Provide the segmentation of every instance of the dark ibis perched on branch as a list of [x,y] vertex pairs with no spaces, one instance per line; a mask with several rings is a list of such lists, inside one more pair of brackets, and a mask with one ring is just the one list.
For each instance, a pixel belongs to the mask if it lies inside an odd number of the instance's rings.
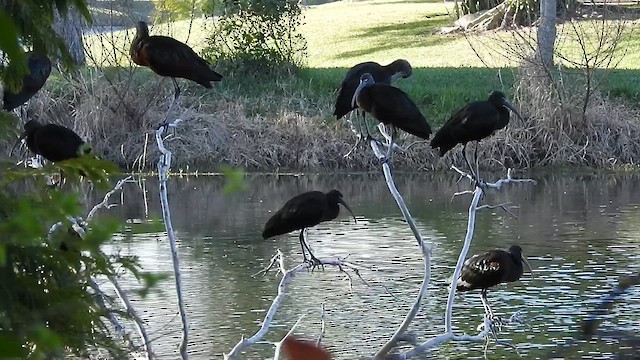
[[141,21],[137,23],[137,30],[136,35],[130,47],[130,55],[134,63],[139,65],[148,67],[157,74],[162,76],[171,77],[174,84],[175,90],[174,98],[168,112],[169,113],[180,93],[180,89],[178,84],[176,78],[182,78],[191,80],[207,88],[212,88],[211,81],[222,81],[222,76],[210,68],[208,63],[196,53],[188,45],[170,37],[156,35],[152,36],[149,35],[148,27],[145,22]]
[[398,59],[387,65],[383,66],[375,62],[366,62],[355,65],[348,71],[343,80],[340,87],[339,94],[336,100],[334,114],[338,120],[357,107],[351,102],[356,89],[359,85],[361,76],[365,73],[370,73],[375,82],[378,83],[390,85],[392,81],[399,77],[406,78],[412,75],[412,68],[409,62],[402,59]]
[[26,138],[27,147],[34,153],[39,155],[52,162],[61,161],[82,156],[89,153],[91,149],[74,131],[66,127],[51,123],[43,125],[35,120],[29,120],[24,126],[25,131],[21,138],[22,139]]
[[389,160],[391,155],[396,135],[396,128],[399,128],[411,134],[424,139],[428,139],[432,131],[428,123],[423,115],[415,104],[404,91],[389,85],[376,83],[370,73],[364,73],[360,79],[360,83],[356,89],[352,98],[352,103],[357,105],[362,110],[369,113],[382,123],[387,124],[391,126],[391,140],[386,159]]
[[3,92],[3,110],[11,111],[27,102],[31,98],[43,87],[51,72],[52,66],[50,61],[47,56],[30,52],[27,55],[29,73],[23,77],[21,86],[18,92],[12,92],[6,87]]
[[517,245],[513,245],[507,251],[499,250],[492,250],[480,255],[475,255],[465,261],[460,277],[457,281],[457,290],[462,292],[477,289],[482,289],[481,296],[485,312],[491,317],[493,317],[493,313],[486,299],[487,289],[502,283],[515,282],[523,275],[523,263],[531,271],[531,267],[528,261],[522,254],[522,248]]
[[522,118],[515,108],[510,102],[506,100],[506,96],[500,91],[492,91],[486,101],[478,101],[469,103],[454,113],[451,117],[436,133],[430,143],[432,148],[438,148],[441,157],[458,144],[463,144],[462,152],[465,159],[472,172],[474,171],[469,162],[466,156],[466,144],[471,141],[476,141],[475,156],[476,171],[477,169],[477,147],[479,141],[490,136],[496,131],[506,127],[509,122],[510,116],[509,110],[513,111],[518,117]]
[[300,230],[299,240],[302,250],[304,262],[307,262],[305,248],[309,253],[311,262],[315,265],[322,263],[314,256],[305,240],[304,229],[315,226],[322,222],[333,220],[339,215],[340,209],[338,204],[342,204],[352,215],[355,221],[355,216],[349,206],[343,199],[343,195],[337,190],[332,190],[326,193],[319,191],[311,191],[300,194],[287,201],[282,208],[275,213],[267,222],[262,235],[265,240],[274,236],[288,233],[295,230]]

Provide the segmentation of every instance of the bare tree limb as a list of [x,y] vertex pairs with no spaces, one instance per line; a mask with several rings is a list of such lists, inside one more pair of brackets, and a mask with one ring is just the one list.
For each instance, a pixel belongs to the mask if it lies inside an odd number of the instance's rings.
[[164,124],[155,131],[156,142],[161,155],[157,165],[159,181],[159,190],[162,208],[163,218],[171,249],[176,287],[176,292],[179,310],[182,323],[182,337],[179,349],[182,359],[188,360],[188,353],[187,349],[188,341],[189,326],[182,293],[181,275],[175,234],[172,225],[168,199],[167,190],[167,179],[171,165],[171,158],[172,154],[169,150],[165,148],[162,136],[166,130],[172,127],[176,128],[178,124],[184,120],[178,119],[170,123]]
[[122,179],[117,182],[113,189],[106,193],[103,199],[103,201],[95,205],[89,212],[85,219],[88,223],[95,215],[100,208],[106,208],[108,209],[116,205],[109,205],[108,202],[110,197],[115,193],[120,190],[125,183],[129,182],[133,182],[133,176],[129,176]]
[[[286,295],[286,287],[296,274],[304,270],[312,269],[313,265],[308,262],[299,264],[288,270],[286,268],[284,264],[284,256],[279,249],[272,258],[268,266],[259,273],[263,273],[277,266],[278,272],[283,275],[278,286],[277,294],[268,310],[258,331],[251,338],[242,338],[231,350],[228,354],[224,354],[224,360],[231,360],[237,358],[243,350],[252,345],[258,343],[269,330],[274,317],[277,311],[281,305]],[[345,268],[349,268],[355,272],[359,271],[361,267],[350,262],[340,259],[334,260],[320,260],[321,265],[325,266],[329,265],[338,267],[343,273]]]
[[[393,180],[390,168],[386,161],[382,165],[385,178],[388,187],[402,213],[404,218],[409,225],[420,247],[423,254],[425,267],[423,281],[415,300],[410,310],[401,324],[396,330],[389,340],[378,350],[374,357],[377,360],[384,359],[392,348],[395,346],[419,311],[420,304],[427,291],[430,282],[431,268],[431,245],[425,243],[402,197],[398,191]],[[370,139],[370,145],[376,157],[380,160],[385,159],[385,155],[380,148],[380,143],[375,140]],[[393,144],[388,145],[393,147]]]

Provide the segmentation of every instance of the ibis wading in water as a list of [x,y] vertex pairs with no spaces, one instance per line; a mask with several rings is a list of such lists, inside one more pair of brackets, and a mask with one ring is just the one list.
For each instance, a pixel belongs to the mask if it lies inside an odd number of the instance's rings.
[[360,83],[356,89],[352,98],[352,103],[357,105],[360,109],[370,114],[378,120],[383,123],[391,126],[391,137],[389,149],[387,153],[386,160],[390,160],[396,135],[396,128],[399,128],[411,134],[424,139],[428,139],[432,131],[427,121],[413,101],[408,96],[405,92],[395,87],[389,85],[376,83],[370,73],[364,73],[360,79]]
[[522,276],[524,263],[531,272],[531,267],[527,260],[522,254],[522,248],[517,245],[513,245],[507,251],[499,250],[492,250],[480,255],[476,255],[466,260],[462,269],[460,277],[457,282],[457,290],[462,292],[477,289],[481,289],[481,298],[486,313],[493,318],[493,313],[486,299],[487,289],[502,283],[515,282]]
[[474,171],[469,162],[466,156],[466,148],[467,142],[476,141],[475,156],[476,171],[477,169],[477,147],[479,141],[490,136],[496,131],[506,127],[509,122],[510,115],[509,110],[513,111],[518,117],[522,118],[513,105],[507,101],[505,95],[499,91],[492,91],[486,101],[478,101],[469,103],[454,113],[451,117],[435,134],[430,144],[432,148],[439,148],[439,153],[441,157],[458,144],[463,144],[462,152],[465,159],[472,172]]
[[282,208],[275,213],[267,222],[262,235],[265,240],[274,236],[288,233],[295,230],[300,230],[299,240],[302,250],[304,262],[307,262],[305,248],[309,253],[311,262],[315,265],[322,263],[313,255],[308,245],[305,241],[304,232],[305,229],[317,225],[322,222],[336,219],[340,211],[338,204],[342,204],[352,215],[355,221],[355,216],[346,202],[342,199],[343,195],[337,190],[332,190],[326,193],[319,191],[312,191],[303,193],[296,196],[287,201]]
[[133,62],[139,65],[148,67],[157,74],[162,76],[171,77],[174,84],[175,90],[174,99],[170,106],[169,112],[180,93],[180,89],[175,78],[182,78],[191,80],[207,88],[212,88],[211,81],[222,81],[222,76],[211,69],[206,61],[193,51],[193,49],[184,43],[170,37],[153,35],[149,35],[148,27],[145,22],[141,21],[137,23],[137,30],[136,35],[130,47],[130,55]]
[[47,124],[43,125],[35,120],[31,120],[24,124],[24,133],[20,139],[26,138],[27,147],[32,152],[52,162],[56,162],[78,157],[89,153],[91,149],[73,130],[57,124]]
[[30,52],[27,55],[29,73],[23,77],[21,86],[18,92],[12,92],[6,87],[3,92],[3,110],[11,111],[27,102],[31,98],[43,87],[51,72],[52,67],[49,59],[45,56]]
[[357,107],[351,102],[354,94],[360,82],[360,77],[365,73],[370,73],[375,82],[389,85],[394,80],[399,77],[406,78],[412,75],[412,68],[408,61],[402,59],[398,59],[387,65],[383,66],[375,62],[366,62],[355,65],[348,71],[343,80],[340,87],[339,94],[336,100],[334,114],[338,120]]

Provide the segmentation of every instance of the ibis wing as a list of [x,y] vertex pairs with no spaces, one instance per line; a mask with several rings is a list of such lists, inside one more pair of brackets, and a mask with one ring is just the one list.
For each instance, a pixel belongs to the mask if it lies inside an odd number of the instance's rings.
[[336,100],[334,115],[339,119],[356,108],[351,104],[354,93],[359,83],[361,75],[365,73],[370,73],[373,77],[375,82],[389,84],[392,77],[386,74],[383,67],[377,63],[373,62],[365,62],[356,65],[349,70],[345,76],[342,82],[339,90],[339,94]]
[[141,46],[140,51],[149,67],[161,76],[173,76],[186,77],[194,71],[194,65],[208,68],[208,64],[187,45],[177,40],[170,37],[160,36],[150,36]]
[[499,114],[493,105],[485,101],[472,102],[456,112],[443,126],[448,128],[453,138],[459,141],[465,142],[483,139],[488,136],[493,132],[495,125],[499,119]]
[[326,207],[326,201],[322,192],[318,192],[317,196],[314,192],[308,192],[295,197],[288,201],[281,210],[281,219],[287,222],[294,223],[302,227],[307,227],[316,225],[321,220]]
[[502,281],[505,270],[499,258],[500,254],[494,250],[481,255],[476,255],[465,261],[458,284],[458,288],[461,290],[467,290],[492,287],[496,285]]
[[425,118],[416,105],[409,97],[406,93],[399,89],[389,85],[377,84],[372,87],[371,93],[372,101],[372,115],[382,122],[387,124],[391,124],[409,133],[422,138],[427,139],[431,133],[431,129]]
[[55,162],[77,157],[79,148],[85,143],[73,130],[54,124],[48,124],[39,129],[35,134],[35,144],[37,148],[37,152],[47,159],[47,160]]

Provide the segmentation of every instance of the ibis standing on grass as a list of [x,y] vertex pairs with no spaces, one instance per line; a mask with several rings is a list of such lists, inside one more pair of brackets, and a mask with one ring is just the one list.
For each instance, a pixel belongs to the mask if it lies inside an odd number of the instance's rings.
[[[479,141],[490,136],[496,131],[506,127],[509,122],[510,116],[509,110],[513,111],[518,117],[522,118],[515,108],[510,102],[506,100],[506,96],[500,91],[492,91],[489,95],[488,100],[472,102],[455,112],[451,117],[436,133],[430,143],[432,148],[438,148],[441,157],[458,144],[463,144],[462,152],[465,160],[471,171],[477,176],[478,159],[477,158],[477,147]],[[476,169],[471,166],[466,155],[466,144],[471,141],[476,141],[476,145],[474,158]]]
[[338,120],[351,111],[357,108],[352,102],[353,95],[360,82],[360,77],[365,73],[370,73],[375,82],[390,85],[391,81],[399,77],[406,78],[412,75],[412,68],[409,62],[402,59],[398,59],[387,65],[383,66],[375,62],[366,62],[355,65],[348,71],[343,80],[340,87],[339,94],[336,100],[334,114]]
[[391,126],[391,134],[390,145],[386,157],[386,161],[390,160],[396,135],[396,128],[399,128],[411,134],[426,140],[428,139],[432,131],[427,121],[413,101],[408,96],[405,92],[395,87],[389,85],[376,83],[371,74],[365,72],[360,79],[360,83],[356,89],[352,98],[352,104],[356,105],[365,112],[369,113],[378,120],[383,123]]
[[26,144],[30,151],[52,162],[56,162],[78,157],[89,153],[91,149],[74,131],[66,127],[51,123],[43,125],[35,120],[31,120],[24,124],[24,133],[20,139],[26,138]]
[[481,298],[485,311],[492,319],[493,313],[486,298],[487,294],[487,289],[502,283],[515,282],[522,276],[524,263],[531,272],[531,267],[529,263],[522,253],[522,248],[517,245],[513,245],[507,251],[499,250],[492,250],[480,255],[476,255],[466,260],[462,269],[460,277],[457,281],[457,290],[462,292],[477,289],[481,289]]
[[211,81],[222,81],[222,76],[210,68],[208,63],[196,53],[188,45],[170,37],[153,35],[149,35],[148,27],[145,22],[141,21],[137,23],[137,30],[136,35],[130,47],[130,55],[133,62],[139,65],[148,67],[157,74],[161,76],[171,77],[175,88],[174,98],[169,108],[168,115],[180,93],[180,89],[178,84],[176,78],[182,78],[191,80],[207,88],[212,88]]
[[29,73],[23,77],[21,86],[17,92],[13,92],[6,88],[3,91],[3,102],[2,106],[4,110],[11,111],[27,102],[30,99],[43,87],[49,76],[52,68],[50,60],[47,56],[29,52],[27,55],[28,67]]
[[308,245],[305,241],[304,232],[305,229],[317,225],[322,222],[333,220],[339,215],[340,209],[338,204],[342,204],[352,215],[355,221],[355,216],[349,206],[343,199],[343,195],[337,190],[332,190],[326,193],[319,191],[311,191],[300,194],[290,199],[267,221],[262,234],[263,238],[267,239],[274,236],[288,233],[295,230],[300,230],[299,239],[303,255],[304,262],[308,261],[305,250],[309,252],[310,260],[313,265],[320,265],[321,263],[312,253]]

